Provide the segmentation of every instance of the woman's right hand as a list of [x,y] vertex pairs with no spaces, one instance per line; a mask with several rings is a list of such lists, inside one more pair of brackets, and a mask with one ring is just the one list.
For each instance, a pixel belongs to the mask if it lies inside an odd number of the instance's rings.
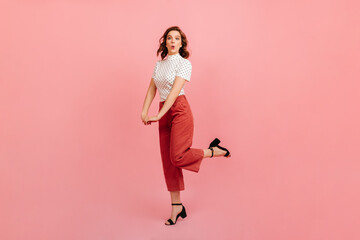
[[144,125],[150,125],[151,123],[152,122],[148,122],[149,118],[148,114],[144,113],[142,113],[141,116],[142,122],[143,120]]

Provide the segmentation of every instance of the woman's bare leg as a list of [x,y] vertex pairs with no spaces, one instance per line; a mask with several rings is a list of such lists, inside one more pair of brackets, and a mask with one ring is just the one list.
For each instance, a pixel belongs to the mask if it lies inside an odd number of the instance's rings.
[[[214,153],[213,157],[215,157],[224,156],[226,153],[226,151],[218,148],[219,147],[213,147],[214,151]],[[212,151],[209,149],[203,149],[204,153],[204,158],[210,158],[212,154]],[[227,156],[227,158],[231,156],[231,154]]]
[[[175,224],[176,218],[176,217],[182,210],[182,205],[172,205],[172,208],[171,217],[170,217]],[[171,201],[171,203],[181,203],[180,196],[180,191],[170,191]],[[169,224],[168,220],[167,222],[166,220],[165,224]]]

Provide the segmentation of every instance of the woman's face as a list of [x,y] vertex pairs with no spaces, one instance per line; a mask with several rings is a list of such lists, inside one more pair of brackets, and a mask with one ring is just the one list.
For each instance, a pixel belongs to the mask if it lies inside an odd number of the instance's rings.
[[181,37],[180,33],[178,31],[174,30],[173,30],[169,32],[166,39],[166,46],[168,50],[168,54],[171,55],[178,53],[181,46],[182,46]]

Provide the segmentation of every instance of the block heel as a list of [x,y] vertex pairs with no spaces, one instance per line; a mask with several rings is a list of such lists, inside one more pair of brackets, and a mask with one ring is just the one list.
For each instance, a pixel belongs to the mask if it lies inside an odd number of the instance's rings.
[[[186,211],[184,206],[181,207],[183,207],[181,212],[176,216],[176,219],[174,223],[171,219],[170,217],[167,221],[171,224],[166,224],[165,222],[165,225],[175,225],[177,221],[178,218],[181,217],[184,219],[186,217],[187,217]],[[172,203],[172,205],[182,205],[182,203]]]
[[208,150],[209,148],[212,152],[212,156],[209,158],[212,158],[214,154],[213,146],[214,147],[218,147],[218,148],[223,150],[226,151],[226,154],[223,156],[226,157],[230,155],[230,151],[229,153],[228,149],[225,148],[218,145],[221,141],[217,138],[215,138],[210,144]]

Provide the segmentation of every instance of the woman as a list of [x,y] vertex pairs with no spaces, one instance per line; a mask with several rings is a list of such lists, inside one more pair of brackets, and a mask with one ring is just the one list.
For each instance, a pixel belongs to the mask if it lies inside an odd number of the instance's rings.
[[[161,45],[157,51],[157,56],[161,52],[162,60],[157,61],[154,70],[150,84],[144,102],[141,117],[144,124],[149,125],[153,122],[159,121],[159,135],[161,155],[164,175],[167,188],[170,194],[172,205],[171,217],[164,223],[167,225],[174,225],[179,217],[186,218],[186,213],[185,209],[180,200],[180,191],[184,190],[184,183],[182,169],[198,172],[203,158],[222,156],[230,157],[231,156],[228,150],[218,145],[221,141],[216,138],[210,145],[208,149],[203,149],[191,148],[192,142],[194,125],[193,116],[188,102],[184,93],[184,87],[185,81],[190,81],[192,66],[191,62],[188,60],[189,54],[187,47],[188,42],[185,35],[178,26],[174,26],[167,29],[159,41]],[[159,108],[159,112],[156,116],[150,117],[148,115],[149,108],[157,90],[159,90],[160,99]]]

